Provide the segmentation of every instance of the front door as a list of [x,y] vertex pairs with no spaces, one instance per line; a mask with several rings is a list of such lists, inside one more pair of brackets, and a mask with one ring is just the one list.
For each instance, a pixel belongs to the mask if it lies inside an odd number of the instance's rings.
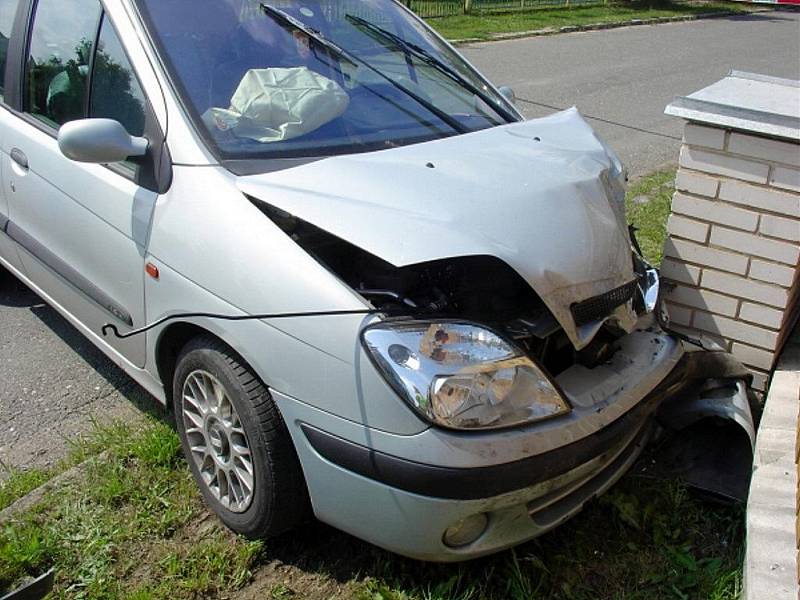
[[[9,206],[7,234],[17,243],[24,271],[51,299],[93,332],[100,334],[103,324],[114,323],[121,331],[144,324],[144,258],[151,216],[158,194],[138,184],[137,170],[143,168],[132,163],[110,166],[77,163],[60,154],[57,142],[58,128],[66,122],[88,116],[114,118],[124,124],[131,135],[143,135],[148,104],[113,26],[98,0],[38,0],[34,8],[22,89],[22,113],[15,118],[3,139],[3,186]],[[145,338],[141,336],[127,340],[105,339],[136,367],[145,365]]]
[[[15,117],[6,105],[5,90],[5,77],[9,46],[17,10],[20,0],[0,0],[0,149],[8,129],[8,125]],[[15,243],[6,235],[6,226],[8,222],[9,206],[4,190],[0,185],[0,266],[5,264],[17,269],[21,268]],[[3,161],[0,160],[0,182],[3,178]]]

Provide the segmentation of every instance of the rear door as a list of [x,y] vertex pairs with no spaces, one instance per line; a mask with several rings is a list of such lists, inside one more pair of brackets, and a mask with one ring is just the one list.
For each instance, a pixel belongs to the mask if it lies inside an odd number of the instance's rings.
[[[57,143],[58,128],[65,123],[88,116],[114,118],[123,124],[131,135],[158,137],[157,128],[138,79],[112,24],[98,0],[38,0],[32,5],[29,41],[25,49],[19,111],[3,135],[3,186],[9,205],[8,235],[17,243],[25,274],[65,310],[97,334],[105,323],[115,323],[121,331],[145,324],[144,293],[144,259],[152,213],[158,195],[147,167],[150,155],[139,161],[106,166],[73,162],[60,153]],[[107,339],[129,362],[141,367],[145,361],[145,338],[141,336],[127,340]]]

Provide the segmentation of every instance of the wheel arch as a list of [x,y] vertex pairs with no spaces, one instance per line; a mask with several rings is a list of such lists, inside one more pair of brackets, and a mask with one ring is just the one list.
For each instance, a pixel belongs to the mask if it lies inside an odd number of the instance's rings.
[[170,324],[159,333],[155,346],[155,362],[158,375],[163,387],[167,406],[171,406],[172,400],[172,383],[181,350],[193,339],[203,336],[211,337],[226,345],[246,363],[262,381],[268,389],[268,384],[257,370],[255,366],[241,350],[239,345],[213,329],[194,322],[184,321],[178,321]]
[[171,406],[172,398],[172,382],[180,352],[190,340],[203,335],[210,335],[219,338],[216,334],[196,324],[187,322],[175,322],[164,328],[158,336],[155,348],[155,359],[158,375],[163,385],[167,406]]

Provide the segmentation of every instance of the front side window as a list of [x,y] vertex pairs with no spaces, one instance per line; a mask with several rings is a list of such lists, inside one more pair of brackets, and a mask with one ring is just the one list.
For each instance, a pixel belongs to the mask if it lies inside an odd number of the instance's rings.
[[25,110],[50,126],[57,127],[69,121],[82,118],[85,114],[88,95],[87,85],[92,54],[101,11],[100,3],[96,0],[39,0],[36,5],[26,69],[26,87]]
[[426,29],[416,17],[392,0],[274,0],[268,3],[255,0],[137,0],[144,19],[161,52],[184,103],[215,150],[226,159],[314,156],[392,147],[486,128],[518,119],[511,108],[460,57]]
[[132,136],[143,136],[145,129],[145,121],[146,103],[145,96],[111,22],[104,16],[92,70],[89,118],[109,118],[119,121]]
[[0,100],[4,99],[5,89],[4,81],[7,61],[8,50],[11,34],[19,0],[0,0]]

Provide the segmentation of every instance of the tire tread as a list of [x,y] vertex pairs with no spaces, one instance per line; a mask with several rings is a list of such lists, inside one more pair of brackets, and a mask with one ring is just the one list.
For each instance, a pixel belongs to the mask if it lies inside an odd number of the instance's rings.
[[222,359],[246,396],[241,399],[251,406],[256,416],[256,422],[252,424],[257,427],[267,455],[267,469],[272,480],[267,487],[270,497],[267,505],[269,509],[259,525],[253,531],[242,532],[249,537],[258,538],[275,536],[292,528],[306,519],[311,511],[308,493],[297,454],[283,418],[265,385],[239,355],[225,343],[212,335],[202,335],[190,340],[180,353],[178,364],[190,353],[200,350],[216,353]]

